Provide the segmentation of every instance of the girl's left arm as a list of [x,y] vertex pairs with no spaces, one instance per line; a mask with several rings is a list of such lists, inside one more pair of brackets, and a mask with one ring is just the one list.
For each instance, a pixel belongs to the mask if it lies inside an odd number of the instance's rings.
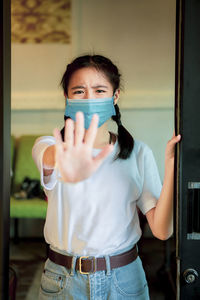
[[174,161],[175,145],[180,141],[181,137],[180,135],[176,136],[174,134],[171,140],[167,144],[165,154],[165,171],[163,185],[161,193],[156,206],[146,213],[147,220],[154,236],[162,240],[166,240],[172,235],[173,231],[173,204],[174,182]]

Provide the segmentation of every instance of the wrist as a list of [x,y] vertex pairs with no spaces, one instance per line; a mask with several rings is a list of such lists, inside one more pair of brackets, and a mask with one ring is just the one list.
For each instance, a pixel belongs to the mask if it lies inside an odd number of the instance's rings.
[[172,158],[166,158],[165,161],[165,168],[169,167],[171,167],[169,168],[174,167],[174,157]]

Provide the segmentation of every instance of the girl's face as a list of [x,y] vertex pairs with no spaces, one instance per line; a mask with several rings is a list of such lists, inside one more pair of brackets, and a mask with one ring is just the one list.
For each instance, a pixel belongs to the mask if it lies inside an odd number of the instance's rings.
[[[86,99],[101,98],[112,97],[114,92],[113,88],[110,82],[104,74],[103,72],[99,71],[94,68],[90,67],[85,67],[87,68],[82,68],[74,72],[69,82],[68,89],[68,98],[71,99]],[[114,103],[116,104],[119,97],[119,94],[120,90],[116,90],[118,91],[115,91]]]

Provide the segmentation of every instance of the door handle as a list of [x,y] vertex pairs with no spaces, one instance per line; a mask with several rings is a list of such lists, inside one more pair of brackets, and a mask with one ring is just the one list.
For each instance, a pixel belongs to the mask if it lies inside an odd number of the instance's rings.
[[183,274],[184,281],[188,284],[190,284],[194,282],[195,282],[198,277],[198,273],[195,269],[189,268],[191,269],[186,269]]

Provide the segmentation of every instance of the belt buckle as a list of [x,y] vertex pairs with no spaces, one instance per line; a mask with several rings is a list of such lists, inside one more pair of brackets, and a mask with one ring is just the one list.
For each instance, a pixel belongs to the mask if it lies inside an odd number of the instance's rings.
[[91,257],[93,261],[93,272],[86,272],[82,271],[82,259],[87,259],[91,256],[81,256],[79,259],[79,271],[81,274],[88,275],[91,273],[95,273],[96,269],[96,261],[95,257]]

